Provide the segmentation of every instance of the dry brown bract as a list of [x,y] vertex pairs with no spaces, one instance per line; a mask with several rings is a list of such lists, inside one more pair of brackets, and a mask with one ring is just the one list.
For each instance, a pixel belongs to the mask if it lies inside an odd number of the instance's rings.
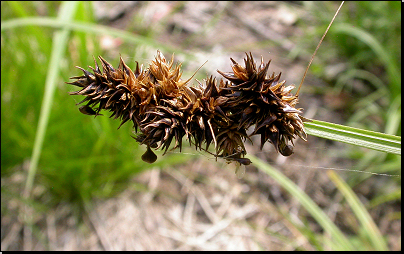
[[[137,63],[136,69],[132,71],[120,57],[119,69],[115,69],[100,56],[103,72],[95,61],[95,68],[90,67],[93,73],[87,71],[79,67],[85,75],[71,78],[76,81],[68,83],[83,88],[78,91],[69,93],[73,95],[83,95],[87,97],[79,103],[88,102],[85,106],[80,107],[80,112],[89,115],[98,115],[102,109],[111,111],[114,118],[120,118],[123,124],[129,120],[133,122],[136,133],[140,128],[140,133],[135,138],[139,143],[147,145],[147,151],[141,158],[147,162],[152,163],[158,158],[150,148],[161,148],[167,151],[173,139],[175,140],[174,148],[182,148],[182,139],[185,134],[190,142],[198,149],[207,151],[212,142],[215,147],[215,156],[247,165],[252,162],[245,157],[246,153],[244,141],[254,135],[261,135],[261,149],[266,141],[270,141],[283,156],[290,156],[293,152],[293,139],[297,136],[306,141],[306,135],[300,114],[302,109],[295,109],[299,97],[290,93],[294,86],[285,86],[285,81],[279,81],[281,74],[266,76],[270,62],[265,64],[261,58],[261,64],[257,67],[251,54],[246,54],[244,68],[231,58],[233,72],[225,73],[218,71],[225,79],[216,80],[210,76],[196,87],[188,86],[190,79],[182,82],[181,77],[180,63],[173,67],[173,55],[171,61],[167,62],[163,55],[158,51],[155,60],[150,63],[149,68],[145,69]],[[251,126],[255,126],[252,134],[247,134],[247,129]]]

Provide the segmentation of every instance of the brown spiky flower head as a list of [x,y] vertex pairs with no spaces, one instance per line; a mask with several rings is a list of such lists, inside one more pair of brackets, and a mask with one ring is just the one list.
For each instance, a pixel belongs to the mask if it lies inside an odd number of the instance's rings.
[[[78,66],[84,72],[82,76],[72,77],[75,81],[68,83],[82,88],[71,95],[83,95],[87,97],[78,104],[87,103],[78,109],[84,114],[99,116],[101,110],[108,110],[112,113],[111,117],[118,118],[122,121],[121,125],[130,120],[138,134],[135,138],[139,143],[147,145],[147,152],[141,157],[145,161],[151,163],[158,158],[151,149],[161,148],[167,151],[173,139],[175,140],[174,148],[182,149],[182,139],[185,135],[189,142],[199,149],[207,151],[217,157],[221,157],[229,161],[235,161],[245,165],[250,164],[250,160],[243,157],[247,154],[243,143],[253,135],[261,135],[261,149],[266,141],[272,143],[277,151],[286,157],[293,153],[293,140],[297,135],[305,141],[306,135],[300,115],[301,110],[295,108],[299,98],[290,93],[294,86],[285,86],[285,81],[280,81],[280,74],[267,76],[269,64],[263,62],[257,67],[250,52],[244,60],[245,68],[231,58],[233,72],[225,73],[218,71],[225,79],[218,80],[209,77],[197,87],[189,85],[191,78],[185,81],[181,80],[180,64],[173,66],[173,58],[167,62],[163,55],[158,51],[156,58],[150,64],[148,68],[144,69],[138,64],[133,72],[121,58],[119,66],[115,69],[101,57],[102,72],[95,60],[95,68],[91,67],[92,73]],[[215,152],[209,152],[209,147],[213,143],[215,147]],[[250,135],[246,132],[252,125],[254,129]]]

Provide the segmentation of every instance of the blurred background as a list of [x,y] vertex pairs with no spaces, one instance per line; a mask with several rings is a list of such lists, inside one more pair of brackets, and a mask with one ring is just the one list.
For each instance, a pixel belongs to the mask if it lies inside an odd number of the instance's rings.
[[[63,83],[82,73],[74,66],[94,66],[93,57],[101,56],[117,68],[120,55],[129,67],[134,68],[137,62],[147,67],[159,49],[169,60],[174,52],[176,61],[182,62],[183,79],[188,79],[202,65],[195,78],[202,81],[208,75],[219,76],[216,70],[231,71],[231,57],[241,64],[246,52],[251,52],[257,62],[272,59],[268,74],[281,72],[286,84],[298,86],[313,52],[340,3],[336,2],[117,2],[19,2],[1,1],[1,250],[340,250],[344,248],[334,242],[339,236],[325,230],[296,196],[290,194],[284,187],[287,182],[275,179],[254,164],[247,166],[245,174],[240,180],[235,173],[236,166],[189,147],[181,151],[157,152],[158,160],[153,164],[144,163],[140,157],[146,150],[132,139],[132,126],[128,122],[117,131],[120,121],[108,118],[108,114],[94,118],[80,113],[77,105],[83,98],[67,95],[76,88]],[[342,8],[315,57],[300,93],[300,107],[304,108],[305,117],[401,136],[401,2],[346,2]],[[264,161],[266,166],[286,176],[322,210],[324,214],[343,235],[349,247],[355,250],[401,250],[401,156],[378,152],[341,143],[309,136],[307,142],[296,140],[294,154],[286,158],[276,153],[271,145],[266,144],[261,152],[255,144],[246,144],[247,151]],[[50,64],[53,50],[60,45],[63,56],[57,63],[56,89],[51,95],[50,113],[36,172],[29,173],[40,113],[46,107],[43,103],[46,81],[55,66]],[[336,184],[335,175],[341,178],[365,209],[365,214],[357,214]],[[67,26],[70,30],[67,40],[62,42],[54,37],[55,32]],[[374,226],[370,236],[361,219],[367,216]],[[26,194],[28,174],[34,176],[33,188]],[[382,235],[377,246],[373,238]],[[379,175],[356,172],[352,170],[371,172]],[[70,19],[64,13],[73,13]]]

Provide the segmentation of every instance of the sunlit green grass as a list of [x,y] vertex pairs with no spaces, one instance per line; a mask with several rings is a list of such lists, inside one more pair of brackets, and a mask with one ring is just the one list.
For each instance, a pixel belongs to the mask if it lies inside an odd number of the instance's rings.
[[[79,71],[74,66],[86,66],[94,64],[92,56],[104,55],[98,44],[99,35],[108,34],[121,38],[127,43],[120,53],[131,58],[147,45],[186,55],[181,49],[183,45],[174,46],[162,44],[152,39],[153,32],[139,35],[95,24],[90,3],[84,2],[62,4],[66,9],[56,8],[58,4],[53,2],[43,2],[49,12],[46,17],[38,18],[34,2],[2,2],[1,91],[1,156],[2,176],[7,176],[26,160],[31,158],[30,176],[27,189],[31,190],[30,184],[45,186],[50,195],[45,204],[51,206],[63,201],[82,204],[89,202],[95,197],[110,197],[128,188],[137,188],[131,180],[138,173],[153,167],[163,167],[187,160],[188,156],[175,155],[165,156],[152,165],[142,162],[140,158],[144,150],[129,135],[132,131],[129,122],[116,131],[120,123],[105,116],[94,118],[80,114],[76,105],[81,99],[67,95],[72,88],[63,83],[71,76],[78,75]],[[360,3],[355,6],[357,18],[351,19],[348,12],[351,7],[346,4],[336,22],[322,47],[330,48],[332,58],[335,51],[348,57],[350,67],[335,80],[334,93],[347,88],[353,78],[365,79],[368,85],[376,88],[375,92],[362,97],[351,109],[351,117],[347,119],[347,125],[394,135],[401,136],[401,64],[399,44],[392,37],[402,30],[394,26],[380,35],[376,33],[389,25],[389,19],[397,20],[396,4],[377,4],[377,8]],[[325,249],[341,250],[345,249],[380,250],[387,249],[386,244],[368,214],[351,189],[367,179],[368,175],[353,176],[346,184],[331,172],[329,176],[344,196],[361,225],[356,236],[347,236],[303,193],[288,179],[277,173],[264,162],[253,159],[255,165],[278,181],[283,187],[295,196],[331,237],[314,232],[307,228],[301,228],[302,233],[314,243],[324,241]],[[401,165],[399,156],[386,153],[374,152],[353,150],[350,155],[358,161],[358,169],[376,172],[397,174]],[[382,192],[370,203],[380,205],[384,202],[401,200],[401,195],[391,195],[383,200],[386,195]],[[328,12],[321,10],[321,24],[327,25],[333,14],[333,6],[324,5]],[[366,19],[377,18],[384,27],[372,27]],[[328,63],[327,50],[318,55],[320,63]],[[375,124],[370,121],[371,117],[382,118],[382,124]],[[314,65],[314,72],[323,73],[322,67],[318,63]],[[381,76],[373,73],[381,67],[387,72]],[[319,25],[317,33],[321,34],[325,29]],[[214,24],[218,17],[214,16],[210,24]],[[360,27],[368,27],[369,31],[363,31]],[[61,20],[49,19],[59,16]],[[38,124],[42,113],[42,124]],[[369,64],[375,59],[375,66]],[[38,158],[37,164],[31,159]],[[134,63],[129,63],[129,67],[134,67]],[[357,240],[365,240],[362,245]],[[393,191],[398,194],[401,188]],[[12,19],[9,23],[2,21]],[[191,38],[185,44],[190,44]],[[392,183],[398,182],[393,178]],[[31,19],[17,19],[35,17]]]

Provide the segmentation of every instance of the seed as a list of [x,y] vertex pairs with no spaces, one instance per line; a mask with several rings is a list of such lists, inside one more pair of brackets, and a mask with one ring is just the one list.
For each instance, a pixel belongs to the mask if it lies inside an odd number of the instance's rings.
[[157,159],[157,157],[155,153],[151,150],[149,146],[147,146],[147,151],[141,156],[142,160],[146,162],[152,164],[150,163],[154,163]]

